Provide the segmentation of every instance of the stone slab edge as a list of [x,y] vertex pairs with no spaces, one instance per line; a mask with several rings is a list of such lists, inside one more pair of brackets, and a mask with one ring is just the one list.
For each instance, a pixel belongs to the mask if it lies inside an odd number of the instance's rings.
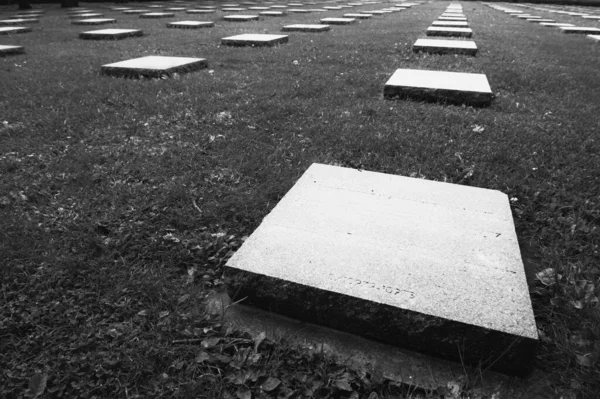
[[224,38],[220,41],[224,45],[239,46],[246,46],[261,47],[263,46],[268,47],[286,43],[290,40],[287,36],[277,39],[263,42],[259,41],[251,42],[245,39],[239,39],[241,40]]
[[423,46],[413,44],[413,52],[417,53],[422,52],[434,54],[457,54],[475,56],[478,50],[477,48],[473,49],[459,48],[452,48],[441,46],[438,47],[434,46]]
[[115,67],[101,66],[101,74],[108,76],[132,78],[161,78],[165,76],[169,76],[175,73],[185,73],[205,68],[208,66],[207,62],[204,58],[199,60],[185,65],[160,70],[156,70],[140,68],[131,68]]
[[134,32],[126,32],[114,34],[93,34],[85,32],[81,32],[78,36],[82,39],[89,40],[121,40],[130,37],[138,37],[143,36],[143,31],[139,30]]

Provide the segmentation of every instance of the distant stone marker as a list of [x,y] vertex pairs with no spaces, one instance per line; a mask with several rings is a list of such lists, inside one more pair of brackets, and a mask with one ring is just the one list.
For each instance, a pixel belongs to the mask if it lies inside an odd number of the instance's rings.
[[259,15],[276,17],[285,15],[285,12],[281,11],[261,11],[263,12],[259,12]]
[[575,26],[571,27],[567,27],[563,26],[558,28],[564,33],[569,34],[600,34],[600,28],[592,27],[579,27]]
[[490,366],[503,372],[525,375],[532,369],[538,336],[508,197],[499,191],[313,163],[225,265],[225,275],[231,293],[236,293],[234,300],[246,297],[245,303],[299,319],[396,345],[472,364],[482,363],[481,368]]
[[136,29],[102,29],[98,30],[90,31],[80,33],[79,36],[81,39],[92,40],[121,40],[130,37],[136,37],[143,36],[143,31]]
[[588,38],[597,42],[599,42],[600,40],[600,35],[587,35]]
[[0,27],[0,35],[12,34],[23,33],[31,32],[31,28],[29,27]]
[[110,76],[138,78],[140,77],[155,78],[161,78],[176,73],[183,73],[207,67],[206,59],[198,58],[176,57],[154,56],[147,56],[139,58],[104,65],[100,68],[102,74]]
[[251,46],[255,47],[264,46],[272,46],[288,42],[288,35],[260,34],[242,34],[224,38],[220,41],[223,45],[240,46]]
[[600,15],[586,15],[588,16],[583,16],[582,18],[590,20],[600,20]]
[[432,22],[432,26],[451,27],[468,27],[468,22],[462,21],[449,21],[439,20],[441,21],[436,21]]
[[0,20],[0,25],[19,25],[33,23],[39,23],[39,19],[29,18],[21,18],[19,19],[14,19]]
[[319,21],[324,24],[335,25],[345,25],[354,23],[357,20],[354,18],[324,18]]
[[165,11],[171,11],[175,12],[184,11],[187,9],[184,7],[168,7],[170,8],[165,8]]
[[214,13],[215,11],[216,10],[208,9],[190,9],[186,11],[186,13],[191,14],[201,14]]
[[146,18],[150,19],[157,18],[168,18],[173,17],[176,15],[174,13],[170,12],[152,12],[148,13],[140,14],[140,18]]
[[555,22],[555,20],[549,19],[532,19],[527,21],[535,23],[540,23],[544,22],[546,23]]
[[104,14],[100,13],[77,13],[69,15],[71,16],[68,17],[72,19],[93,18],[100,18],[104,16]]
[[469,28],[440,27],[432,26],[427,29],[426,34],[428,36],[434,36],[457,37],[466,37],[470,38],[473,34],[472,30]]
[[116,23],[116,19],[102,18],[92,18],[88,19],[76,20],[72,21],[72,24],[77,25],[99,25],[112,23]]
[[324,6],[323,9],[330,10],[341,10],[342,8],[343,7],[335,6]]
[[230,7],[228,8],[222,8],[221,11],[224,12],[238,12],[247,11],[247,9],[245,8],[234,7]]
[[21,54],[25,52],[25,51],[23,46],[9,45],[0,45],[0,56],[19,54]]
[[269,10],[270,8],[271,7],[261,6],[254,6],[252,7],[248,7],[249,10],[262,11]]
[[324,32],[330,30],[330,25],[318,24],[292,24],[294,25],[289,25],[282,27],[282,31],[291,32],[291,31],[300,32]]
[[310,13],[313,12],[309,9],[288,9],[287,11],[291,13]]
[[437,19],[443,21],[467,21],[467,18],[465,17],[453,17],[441,16]]
[[234,22],[238,22],[255,21],[259,20],[259,15],[226,15],[228,16],[223,16],[223,20]]
[[475,56],[477,52],[477,47],[474,41],[464,40],[455,40],[433,39],[418,39],[413,45],[413,52],[422,52],[436,54],[461,54]]
[[423,100],[480,106],[488,106],[494,97],[485,74],[462,73],[441,71],[406,69],[398,69],[389,79],[384,88],[384,97],[392,97],[411,98],[419,100]]
[[172,22],[167,24],[168,29],[169,28],[194,29],[212,27],[214,26],[214,22],[210,21],[175,21],[177,22]]
[[557,23],[553,22],[549,23],[543,22],[545,23],[540,23],[541,26],[550,27],[574,27],[575,25],[567,23]]
[[148,11],[150,10],[140,9],[132,9],[130,10],[126,10],[122,12],[125,14],[142,14],[150,12]]
[[367,19],[372,18],[373,15],[372,14],[364,13],[350,13],[346,14],[343,14],[344,18],[350,18],[363,19]]

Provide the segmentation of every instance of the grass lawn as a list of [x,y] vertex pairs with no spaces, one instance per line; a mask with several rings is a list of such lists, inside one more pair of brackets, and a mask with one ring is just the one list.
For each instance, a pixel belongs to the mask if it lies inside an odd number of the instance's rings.
[[[25,45],[26,54],[0,58],[0,398],[21,398],[31,384],[31,395],[47,376],[44,397],[132,398],[151,397],[245,398],[256,397],[404,397],[407,390],[360,371],[347,369],[321,356],[310,356],[283,342],[262,341],[237,331],[223,330],[202,304],[209,292],[223,292],[222,266],[311,163],[317,162],[500,190],[510,196],[541,339],[536,366],[548,376],[529,397],[595,398],[600,390],[600,253],[600,46],[583,35],[569,35],[512,17],[476,2],[462,2],[479,50],[478,57],[415,55],[410,47],[450,3],[437,1],[319,33],[290,33],[289,43],[273,48],[221,47],[220,38],[243,33],[279,33],[283,24],[317,23],[320,18],[383,8],[382,3],[323,13],[264,17],[258,22],[223,22],[220,13],[204,15],[177,13],[177,18],[145,19],[108,10],[114,3],[82,3],[118,20],[115,25],[74,26],[57,4],[36,6],[48,10],[30,34],[0,36],[0,44]],[[383,99],[383,85],[397,68],[485,73],[496,97],[489,108],[477,108]],[[167,79],[137,80],[100,76],[100,65],[148,55],[162,55],[207,58],[209,68]],[[139,28],[146,36],[118,41],[78,40],[78,32],[106,28]],[[184,20],[215,20],[213,29],[166,29],[166,22]],[[600,26],[599,22],[534,11],[538,15],[586,26]],[[0,20],[14,14],[17,6],[0,7]]]

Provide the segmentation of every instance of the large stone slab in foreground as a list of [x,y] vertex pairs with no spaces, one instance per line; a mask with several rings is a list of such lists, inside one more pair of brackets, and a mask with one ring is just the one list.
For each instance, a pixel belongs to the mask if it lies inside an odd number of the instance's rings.
[[289,38],[287,35],[261,34],[243,34],[239,35],[222,38],[221,43],[225,45],[240,46],[272,46],[288,42]]
[[200,58],[177,57],[155,56],[147,56],[139,58],[103,65],[101,68],[101,73],[106,75],[113,76],[137,78],[141,77],[158,78],[169,76],[174,73],[183,73],[207,67],[206,59]]
[[282,31],[287,32],[325,32],[330,30],[330,25],[318,24],[293,24],[291,25],[287,25],[282,27]]
[[476,55],[477,51],[477,47],[475,42],[470,40],[459,40],[437,39],[418,39],[413,45],[413,52],[422,52],[434,54],[453,54]]
[[225,271],[232,293],[237,293],[237,299],[247,297],[247,303],[295,318],[313,322],[399,346],[472,364],[482,363],[482,369],[490,365],[504,372],[524,375],[531,369],[537,340],[537,332],[508,198],[505,194],[497,191],[318,164],[313,164],[304,174],[228,262]]
[[138,29],[101,29],[97,30],[82,32],[78,36],[82,39],[93,40],[121,40],[130,37],[136,37],[143,36],[143,31]]
[[482,74],[450,72],[442,71],[405,69],[397,69],[384,86],[384,97],[391,98],[397,97],[440,102],[478,106],[488,106],[494,98],[486,76]]
[[426,36],[434,36],[457,37],[466,37],[471,38],[474,32],[469,28],[447,27],[442,27],[432,26],[426,29]]

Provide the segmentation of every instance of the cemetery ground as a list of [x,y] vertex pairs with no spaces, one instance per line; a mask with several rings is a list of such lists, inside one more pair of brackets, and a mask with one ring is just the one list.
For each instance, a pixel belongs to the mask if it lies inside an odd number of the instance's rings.
[[[145,19],[108,10],[112,3],[85,4],[118,21],[109,27],[143,29],[144,36],[115,41],[80,40],[77,35],[90,27],[72,25],[65,12],[51,5],[31,33],[1,36],[2,44],[24,45],[27,54],[0,57],[0,398],[21,398],[44,385],[44,397],[239,397],[453,397],[447,386],[431,393],[388,382],[381,374],[349,369],[319,354],[308,354],[284,341],[275,342],[228,329],[203,305],[207,296],[224,296],[223,264],[312,163],[316,162],[499,190],[509,195],[540,335],[535,384],[523,398],[593,398],[600,390],[599,244],[600,240],[600,75],[598,42],[514,18],[478,3],[462,2],[480,52],[475,56],[414,54],[411,46],[443,11],[449,2],[433,2],[318,33],[290,33],[288,44],[258,48],[221,46],[221,38],[244,33],[279,33],[287,23],[317,23],[326,13],[298,14],[233,24],[212,15],[192,16],[179,12],[176,19]],[[384,83],[397,68],[428,69],[486,74],[495,96],[490,107],[478,108],[382,98]],[[208,68],[163,79],[126,79],[101,76],[101,65],[149,55],[207,58]],[[167,22],[186,19],[214,21],[212,29],[167,29]],[[463,393],[478,397],[470,388],[477,375],[457,379]],[[365,11],[383,8],[377,4],[356,8]],[[8,16],[14,9],[3,6],[0,16]],[[341,16],[345,11],[329,11],[326,16]],[[585,26],[600,26],[597,21],[586,21]],[[560,16],[561,21],[572,22],[574,17]]]

